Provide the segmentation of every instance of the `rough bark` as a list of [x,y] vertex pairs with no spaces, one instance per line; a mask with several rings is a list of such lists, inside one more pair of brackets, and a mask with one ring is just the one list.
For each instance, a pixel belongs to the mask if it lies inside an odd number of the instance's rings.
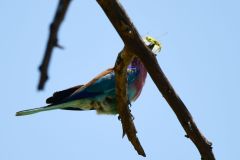
[[[183,102],[177,94],[168,80],[160,67],[155,57],[151,51],[147,48],[139,35],[137,30],[121,5],[118,0],[96,0],[102,8],[122,39],[125,45],[125,49],[130,52],[139,57],[145,66],[154,82],[157,87],[172,109],[176,115],[179,121],[189,137],[195,145],[199,151],[202,159],[207,160],[216,160],[212,151],[212,143],[207,140],[200,131],[197,127],[190,113],[187,108]],[[124,129],[130,129],[134,128],[133,123],[125,124],[123,122]],[[126,95],[126,90],[124,89],[119,89],[117,95]],[[126,68],[122,66],[121,70],[123,71],[118,70],[118,72],[125,72]],[[129,117],[124,117],[120,114],[122,122],[124,118],[129,119]],[[117,96],[118,101],[125,97]],[[118,104],[118,108],[123,107],[119,102]],[[117,79],[117,83],[124,83]],[[124,76],[123,80],[126,78]],[[126,131],[127,133],[131,131]],[[128,59],[128,57],[125,58]],[[123,105],[126,106],[126,104]]]

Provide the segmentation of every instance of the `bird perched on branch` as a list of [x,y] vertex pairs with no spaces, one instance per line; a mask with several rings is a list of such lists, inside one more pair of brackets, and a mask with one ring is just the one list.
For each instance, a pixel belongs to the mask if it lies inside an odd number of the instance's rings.
[[[16,113],[16,116],[20,116],[32,114],[44,111],[52,110],[56,109],[73,110],[95,110],[101,114],[117,114],[116,94],[115,87],[115,76],[114,69],[112,68],[103,72],[97,76],[89,82],[84,85],[79,85],[65,90],[59,91],[54,93],[52,97],[50,97],[46,100],[47,106],[31,109],[20,111]],[[132,61],[127,70],[127,79],[128,83],[127,87],[128,98],[130,103],[136,100],[140,94],[144,85],[147,74],[147,71],[142,63],[138,57],[135,57]],[[142,39],[148,47],[156,55],[161,49],[161,44],[152,37],[148,36]]]

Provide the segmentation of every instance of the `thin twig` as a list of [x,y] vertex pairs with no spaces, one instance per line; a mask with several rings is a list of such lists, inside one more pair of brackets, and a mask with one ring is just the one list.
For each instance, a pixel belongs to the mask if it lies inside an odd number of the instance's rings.
[[[189,137],[198,149],[201,155],[201,159],[208,160],[216,160],[212,151],[212,143],[207,140],[200,131],[197,127],[190,113],[182,101],[174,90],[172,86],[161,69],[156,59],[151,50],[147,48],[142,40],[135,27],[127,15],[123,8],[117,0],[96,0],[100,5],[104,11],[122,39],[124,43],[126,48],[132,53],[139,57],[145,66],[149,73],[155,84],[175,113],[179,121],[186,132],[188,137]],[[122,94],[118,93],[118,95],[124,95]]]
[[138,153],[139,155],[146,156],[144,151],[136,135],[137,132],[133,122],[132,117],[130,111],[128,107],[127,86],[127,68],[130,62],[132,61],[133,55],[124,48],[122,52],[120,52],[115,64],[114,71],[115,71],[116,87],[117,107],[118,111],[122,124],[124,134],[125,132],[129,140],[133,145],[135,149]]
[[50,31],[48,40],[45,52],[41,65],[39,66],[40,76],[38,87],[38,90],[42,90],[43,89],[45,84],[48,79],[48,70],[49,64],[53,50],[54,47],[57,47],[62,49],[63,47],[58,44],[58,41],[57,34],[64,18],[66,14],[68,8],[71,1],[72,0],[59,0],[59,3],[54,17],[53,21],[50,26]]

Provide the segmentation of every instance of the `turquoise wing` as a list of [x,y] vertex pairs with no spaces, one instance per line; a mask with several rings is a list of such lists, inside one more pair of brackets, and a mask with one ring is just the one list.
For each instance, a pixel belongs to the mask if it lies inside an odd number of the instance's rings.
[[[114,72],[112,72],[102,77],[101,77],[87,87],[83,89],[76,92],[66,99],[65,101],[70,101],[85,98],[93,98],[99,95],[106,94],[111,93],[109,92],[115,93],[112,91],[115,91],[115,76]],[[128,85],[131,85],[138,76],[138,72],[140,72],[135,68],[131,68],[129,69],[128,70],[128,74],[127,79],[128,77]]]

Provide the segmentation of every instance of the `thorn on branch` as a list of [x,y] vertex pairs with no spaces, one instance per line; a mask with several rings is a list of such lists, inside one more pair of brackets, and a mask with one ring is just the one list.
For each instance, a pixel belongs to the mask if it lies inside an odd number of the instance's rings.
[[124,129],[122,129],[122,138],[125,138],[123,137],[127,134],[126,133]]
[[56,47],[60,49],[64,49],[65,48],[61,45],[57,43],[55,46]]

